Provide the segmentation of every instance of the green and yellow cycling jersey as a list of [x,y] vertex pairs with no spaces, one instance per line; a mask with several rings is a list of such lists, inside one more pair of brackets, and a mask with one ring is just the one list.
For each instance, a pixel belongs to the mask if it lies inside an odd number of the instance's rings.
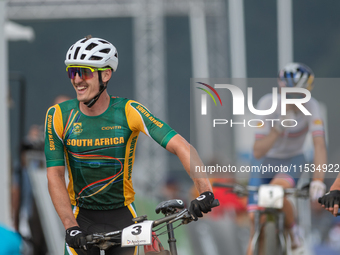
[[152,138],[164,148],[176,132],[165,123],[151,114],[146,107],[135,101],[124,98],[111,97],[109,107],[104,113],[98,116],[86,116],[79,109],[79,101],[74,99],[52,106],[47,110],[45,125],[45,154],[47,167],[60,166],[67,166],[69,177],[68,191],[72,205],[90,209],[101,210],[113,209],[128,205],[134,201],[134,193],[131,177],[135,156],[135,152],[138,136],[140,131]]

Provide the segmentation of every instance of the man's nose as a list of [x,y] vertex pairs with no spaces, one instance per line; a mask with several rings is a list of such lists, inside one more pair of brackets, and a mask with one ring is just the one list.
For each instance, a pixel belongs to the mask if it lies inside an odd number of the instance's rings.
[[83,80],[80,76],[78,72],[75,74],[74,82],[77,83],[82,81]]

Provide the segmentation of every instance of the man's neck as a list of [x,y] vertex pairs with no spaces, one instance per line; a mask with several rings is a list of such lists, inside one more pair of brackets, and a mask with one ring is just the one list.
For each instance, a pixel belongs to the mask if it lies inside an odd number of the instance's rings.
[[100,96],[96,103],[91,107],[90,108],[86,106],[83,102],[80,102],[79,105],[80,111],[84,114],[88,116],[97,116],[105,112],[109,106],[110,102],[110,97],[106,91],[104,91]]

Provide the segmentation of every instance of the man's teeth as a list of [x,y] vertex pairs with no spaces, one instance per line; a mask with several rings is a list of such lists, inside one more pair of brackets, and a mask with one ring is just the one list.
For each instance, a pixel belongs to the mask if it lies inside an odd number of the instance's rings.
[[85,86],[79,86],[78,85],[77,90],[82,90],[86,88]]

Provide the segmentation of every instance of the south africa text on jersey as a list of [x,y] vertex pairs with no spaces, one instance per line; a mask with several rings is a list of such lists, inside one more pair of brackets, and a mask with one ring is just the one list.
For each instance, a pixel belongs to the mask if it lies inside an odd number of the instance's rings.
[[124,137],[112,137],[110,138],[89,139],[68,139],[67,138],[66,145],[71,146],[83,147],[84,146],[99,146],[112,145],[123,144],[124,142]]
[[163,123],[162,123],[154,118],[155,117],[151,116],[149,112],[141,106],[139,105],[137,105],[136,108],[138,110],[142,113],[150,120],[156,125],[160,128],[164,127],[163,126]]
[[53,151],[51,150],[55,150],[55,146],[52,133],[52,115],[48,115],[48,124],[47,122],[48,135],[50,150]]

